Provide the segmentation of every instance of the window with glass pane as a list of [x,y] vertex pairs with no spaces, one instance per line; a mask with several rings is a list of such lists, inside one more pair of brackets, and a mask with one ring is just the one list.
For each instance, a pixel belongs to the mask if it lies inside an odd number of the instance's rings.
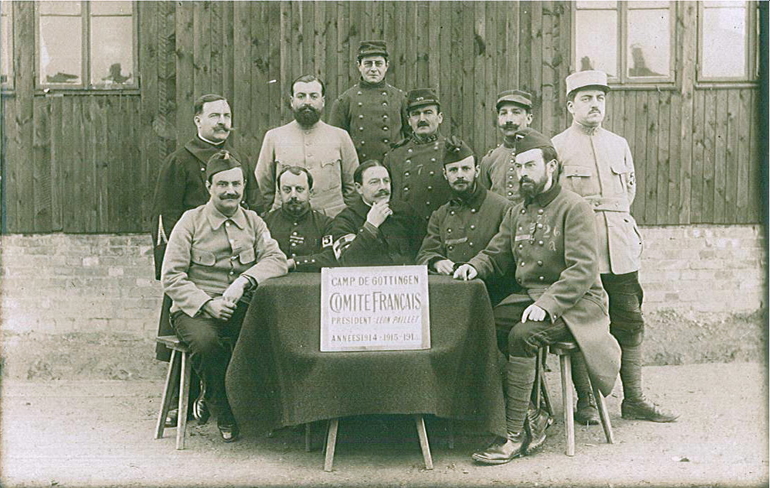
[[8,88],[12,87],[14,74],[13,65],[13,55],[12,12],[12,3],[9,1],[0,2],[0,39],[0,85],[4,88]]
[[628,2],[604,1],[575,1],[575,50],[574,69],[578,71],[593,69],[605,71],[613,83],[673,82],[672,65],[672,18],[671,1],[632,1]]
[[704,2],[701,17],[701,40],[700,79],[748,79],[748,10],[746,2]]
[[133,1],[38,1],[39,84],[48,87],[119,88],[136,86],[135,71],[135,34]]

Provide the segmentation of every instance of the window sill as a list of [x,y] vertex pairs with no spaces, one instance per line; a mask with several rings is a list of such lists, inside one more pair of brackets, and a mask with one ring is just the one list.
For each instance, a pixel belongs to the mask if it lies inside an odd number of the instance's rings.
[[667,82],[665,83],[647,83],[629,84],[617,85],[610,83],[611,91],[675,91],[679,88],[672,82]]
[[759,88],[760,86],[759,81],[744,81],[728,82],[720,81],[710,82],[703,81],[695,83],[695,89],[702,90],[727,89],[736,89]]
[[33,91],[35,96],[81,96],[100,96],[123,95],[140,95],[142,91],[138,88],[114,89],[99,89],[77,88],[52,88],[42,89],[38,88]]

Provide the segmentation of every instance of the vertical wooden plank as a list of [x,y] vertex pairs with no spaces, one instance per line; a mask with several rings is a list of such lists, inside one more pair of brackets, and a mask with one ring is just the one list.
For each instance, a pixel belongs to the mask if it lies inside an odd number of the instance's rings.
[[496,77],[496,46],[501,43],[496,21],[497,7],[492,3],[486,3],[484,12],[485,36],[485,47],[484,58],[485,76],[484,87],[479,94],[477,101],[479,107],[477,111],[479,118],[478,128],[483,132],[481,137],[473,148],[479,158],[485,153],[486,149],[495,143],[497,131],[493,120],[495,98],[498,91],[498,81]]
[[207,37],[209,41],[209,90],[214,93],[227,97],[226,90],[223,81],[223,60],[225,46],[232,51],[232,47],[227,41],[227,27],[224,23],[223,12],[226,2],[214,2],[208,3],[208,14],[209,34]]
[[[452,54],[453,45],[456,45],[453,35],[454,24],[453,23],[453,7],[451,3],[442,2],[438,4],[439,10],[436,19],[439,19],[440,31],[439,36],[438,59],[433,58],[432,62],[440,66],[438,84],[439,84],[437,95],[442,102],[442,111],[444,115],[444,125],[451,129],[453,116],[453,104],[449,102],[452,100],[456,84],[455,70],[451,67],[455,65],[456,59]],[[465,137],[463,133],[461,137]]]
[[705,112],[705,91],[695,91],[693,94],[693,104],[692,127],[693,136],[692,141],[692,153],[690,193],[687,197],[690,201],[690,218],[688,223],[698,223],[702,221],[702,201],[704,178],[703,180],[704,155],[706,148],[706,126],[704,114]]
[[[235,2],[222,3],[223,41],[221,57],[222,61],[221,71],[222,81],[224,96],[229,99],[232,99],[234,92],[234,80],[233,75],[234,71],[235,59],[234,55],[235,51],[234,46],[234,12]],[[251,63],[251,58],[239,59],[238,63],[244,62]]]
[[456,60],[455,70],[451,79],[452,84],[448,100],[445,99],[442,104],[442,111],[444,106],[448,106],[450,110],[451,116],[448,121],[445,116],[443,125],[445,130],[453,134],[462,134],[467,141],[468,135],[461,130],[462,121],[463,80],[462,73],[466,57],[463,51],[463,45],[461,41],[464,35],[463,3],[454,1],[451,5],[451,52]]
[[[327,86],[327,90],[329,89],[330,75],[329,76],[330,67],[327,67],[326,45],[328,24],[325,21],[326,10],[328,6],[323,2],[316,2],[314,10],[313,27],[313,72],[318,76],[323,78]],[[337,92],[334,88],[331,92],[336,96]],[[327,100],[329,99],[327,94]]]
[[[257,80],[252,78],[252,70],[260,61],[252,51],[252,44],[251,29],[252,15],[251,11],[252,3],[246,2],[233,2],[232,9],[233,35],[233,58],[239,61],[231,65],[233,74],[233,93],[230,99],[233,116],[233,126],[237,129],[230,136],[239,148],[250,146],[253,141],[253,134],[258,130],[255,122],[259,115],[251,107],[252,98],[251,93],[252,86],[260,84]],[[254,18],[254,23],[258,23],[258,19]],[[230,71],[230,67],[224,71]]]
[[668,132],[670,139],[669,145],[668,204],[666,214],[664,218],[665,222],[672,224],[686,224],[689,220],[689,205],[683,205],[681,188],[685,183],[682,178],[686,178],[689,186],[689,170],[686,171],[682,168],[687,168],[690,164],[688,151],[688,161],[684,161],[685,153],[680,150],[683,144],[691,147],[692,141],[692,122],[690,114],[685,114],[686,120],[686,128],[682,123],[682,116],[687,107],[683,102],[684,97],[673,91],[670,96],[670,123]]
[[388,75],[389,83],[406,91],[410,89],[402,82],[401,71],[398,67],[398,61],[402,53],[398,49],[398,38],[401,37],[400,30],[397,30],[397,6],[395,2],[381,2],[383,7],[382,20],[382,31],[383,37],[387,42],[390,55]]
[[356,68],[355,61],[357,57],[358,49],[361,40],[363,40],[363,32],[361,28],[362,24],[364,2],[350,2],[349,13],[350,17],[349,32],[350,41],[348,47],[349,51],[345,59],[346,73],[347,78],[343,86],[348,87],[352,85],[358,81],[360,74]]
[[726,90],[716,90],[716,143],[714,149],[715,158],[714,181],[714,208],[713,223],[725,223],[726,173],[726,152],[728,132],[727,122],[728,118],[728,99]]
[[715,173],[716,149],[717,145],[716,136],[716,92],[712,91],[704,92],[705,112],[704,110],[705,129],[705,141],[702,172],[703,180],[702,193],[696,197],[701,200],[701,219],[698,223],[714,223],[714,211]]
[[[530,50],[529,50],[531,59],[530,68],[531,92],[537,104],[542,107],[542,86],[543,54],[542,39],[543,17],[543,2],[531,2],[529,6],[531,13],[529,28]],[[543,131],[543,118],[539,118],[533,125],[539,131]]]
[[337,40],[337,25],[338,21],[337,16],[337,2],[320,2],[321,8],[316,8],[316,14],[318,21],[323,24],[323,31],[318,37],[322,44],[320,48],[323,50],[323,63],[319,63],[318,70],[324,74],[325,80],[327,87],[327,104],[331,97],[337,98],[343,91],[338,85],[337,58],[337,51],[338,47]]
[[761,138],[766,136],[766,132],[763,128],[763,123],[760,119],[760,103],[766,102],[766,98],[762,96],[755,90],[751,90],[748,99],[748,104],[750,108],[749,125],[750,129],[749,142],[749,165],[748,182],[749,222],[754,223],[763,221],[767,216],[763,214],[763,209],[766,205],[767,193],[766,181],[768,169],[766,165],[767,154],[762,152],[767,147],[767,143],[762,143]]
[[669,191],[673,191],[673,182],[670,178],[671,156],[671,150],[670,146],[672,101],[671,91],[660,93],[657,97],[657,127],[658,131],[656,144],[657,154],[653,163],[656,167],[657,175],[657,185],[656,214],[653,221],[656,225],[671,224],[676,222],[668,222],[668,213],[670,201]]
[[740,103],[739,90],[735,89],[731,89],[726,92],[727,98],[727,123],[726,132],[727,140],[725,146],[725,223],[731,224],[738,222],[737,205],[737,194],[741,190],[738,185],[738,180],[739,166],[744,163],[738,159],[740,143],[738,131],[740,116]]
[[143,231],[150,231],[149,222],[151,200],[156,182],[156,174],[153,167],[159,159],[159,135],[154,129],[156,121],[156,116],[160,111],[158,99],[158,63],[163,54],[159,50],[158,34],[159,18],[159,11],[164,2],[145,2],[137,4],[137,20],[139,27],[139,68],[142,75],[142,95],[139,100],[140,114],[139,138],[138,142],[141,156],[137,162],[141,175],[141,183],[145,191],[140,201],[141,227]]
[[[542,108],[549,108],[553,106],[554,102],[554,90],[556,69],[552,64],[555,52],[554,45],[554,34],[555,24],[558,22],[556,5],[554,1],[543,2],[542,11],[542,43],[541,83],[540,87],[541,93],[539,106]],[[541,123],[542,131],[545,135],[551,136],[555,134],[554,121],[549,112],[548,116],[544,116]],[[543,110],[540,111],[545,115]]]
[[[92,146],[88,152],[88,172],[93,176],[93,186],[87,187],[95,189],[91,192],[94,215],[93,225],[97,228],[109,225],[108,221],[116,222],[118,216],[115,210],[119,208],[119,196],[123,188],[117,187],[109,188],[110,173],[114,172],[115,178],[119,176],[118,168],[110,168],[110,163],[106,149],[112,141],[107,135],[107,126],[110,122],[106,116],[108,109],[112,109],[109,98],[103,97],[87,96],[89,97],[79,97],[80,108],[89,127],[86,138],[78,142]],[[96,141],[101,141],[100,145],[92,143]],[[113,148],[110,152],[114,152],[118,148]],[[93,228],[87,230],[92,233]]]
[[207,0],[193,2],[193,66],[194,70],[193,91],[193,99],[198,97],[204,94],[212,92],[211,65],[212,61],[211,50],[211,39],[212,33],[218,32],[218,26],[213,29],[210,12],[211,3]]
[[654,99],[651,92],[643,92],[642,97],[644,101],[642,113],[646,124],[646,141],[644,145],[645,151],[644,160],[647,189],[645,204],[645,223],[650,225],[655,224],[655,220],[657,215],[657,209],[659,192],[657,182],[657,172],[658,170],[656,158],[657,151],[656,144],[658,130],[657,121],[657,117],[652,112],[654,109]]
[[737,130],[738,140],[736,145],[737,149],[737,153],[734,159],[736,164],[736,177],[737,193],[735,203],[736,207],[735,223],[751,223],[750,216],[749,204],[751,196],[750,191],[750,173],[749,169],[751,165],[750,154],[751,122],[751,107],[749,103],[751,96],[751,90],[743,89],[738,92],[739,101],[738,110],[736,117],[738,128]]
[[193,65],[194,48],[192,39],[195,35],[193,28],[193,4],[186,2],[178,2],[175,10],[176,22],[175,31],[176,51],[175,95],[176,118],[176,140],[177,146],[183,145],[189,136],[189,125],[193,119],[194,83],[196,74]]
[[[293,52],[292,39],[291,11],[292,7],[289,2],[279,2],[280,14],[281,36],[275,44],[271,39],[271,46],[276,54],[280,69],[278,78],[280,81],[281,86],[285,86],[287,90],[290,90],[289,84],[296,77],[292,75],[291,60],[299,57]],[[284,102],[281,106],[281,116],[280,121],[275,121],[275,125],[280,125],[281,121],[288,120],[289,115],[289,108]]]
[[[520,88],[533,94],[536,98],[538,93],[534,90],[533,83],[533,66],[537,66],[532,58],[532,40],[531,33],[533,18],[532,12],[533,6],[533,2],[520,2],[519,30],[519,44],[518,83]],[[533,128],[538,126],[536,120]]]
[[[349,32],[350,25],[349,20],[349,2],[338,2],[336,5],[336,14],[337,36],[336,53],[335,57],[336,61],[337,85],[337,96],[343,92],[349,84],[348,74],[349,70],[348,66],[352,58],[355,63],[355,57],[349,58],[350,39]],[[390,70],[397,70],[397,64],[391,59],[390,66]]]
[[646,162],[646,150],[647,120],[645,110],[646,94],[643,92],[635,92],[633,95],[635,102],[634,109],[635,119],[635,149],[634,158],[636,171],[637,187],[637,193],[635,203],[635,217],[642,223],[647,223],[645,214],[649,197],[648,193],[649,181]]
[[428,50],[425,54],[425,63],[427,64],[428,72],[427,84],[435,88],[439,97],[441,92],[440,59],[440,46],[441,26],[439,21],[440,17],[440,4],[436,2],[429,2],[426,9],[427,13],[428,43]]
[[[75,148],[74,142],[78,123],[63,124],[62,131],[62,136],[59,140],[57,155],[64,162],[64,178],[63,193],[68,196],[68,204],[63,207],[63,231],[69,233],[83,232],[77,227],[82,220],[81,215],[87,212],[85,208],[79,208],[80,200],[77,190],[82,183],[80,177],[82,162],[74,157]],[[63,120],[76,121],[75,115],[72,109],[72,97],[65,98],[61,95],[57,95],[55,100],[60,107],[59,111]]]
[[33,187],[29,188],[34,193],[34,197],[31,201],[27,199],[27,204],[34,208],[34,218],[33,227],[36,232],[50,232],[52,227],[51,216],[51,159],[50,154],[49,101],[45,98],[40,98],[33,101],[34,121],[33,144],[30,151],[32,156],[31,160],[27,164],[31,166],[32,172]]
[[429,77],[428,60],[428,49],[430,45],[429,28],[428,5],[425,1],[416,3],[415,14],[415,28],[416,40],[414,52],[415,60],[415,68],[419,85],[435,87],[431,82]]
[[[698,5],[694,2],[676,2],[677,25],[676,29],[678,38],[677,44],[682,48],[676,50],[676,66],[680,67],[679,72],[681,79],[681,90],[677,101],[678,107],[676,121],[672,118],[672,144],[676,149],[677,145],[680,153],[676,156],[672,156],[672,160],[678,164],[678,179],[676,183],[678,192],[678,208],[671,208],[671,213],[676,213],[677,221],[670,216],[670,220],[683,224],[692,224],[692,186],[695,174],[693,170],[694,162],[693,152],[695,148],[693,124],[695,119],[701,114],[695,115],[695,105],[696,93],[694,88],[696,76],[696,66],[691,60],[695,59],[697,54],[697,19]],[[672,172],[677,169],[672,167]]]
[[487,81],[486,72],[486,53],[487,47],[486,14],[484,2],[473,2],[472,13],[473,17],[474,35],[473,60],[474,66],[473,71],[467,80],[473,86],[470,112],[467,112],[473,122],[472,133],[469,143],[471,148],[484,147],[485,133],[487,118],[486,109],[487,105],[486,96],[487,92],[486,85]]
[[463,122],[467,120],[474,120],[474,102],[475,76],[474,72],[476,52],[474,40],[475,36],[474,9],[473,2],[463,1],[462,6],[463,10],[462,15],[462,28],[463,36],[461,37],[463,62],[462,71],[462,90],[461,109],[458,120],[453,122],[453,127],[456,123],[458,128],[452,127],[452,134],[464,134],[467,142],[472,148],[475,143],[475,131],[473,127],[468,127]]
[[301,14],[300,22],[301,28],[301,42],[304,61],[300,71],[303,73],[315,74],[314,41],[314,35],[313,35],[315,15],[314,11],[315,7],[314,2],[306,1],[300,2],[301,8],[300,10]]

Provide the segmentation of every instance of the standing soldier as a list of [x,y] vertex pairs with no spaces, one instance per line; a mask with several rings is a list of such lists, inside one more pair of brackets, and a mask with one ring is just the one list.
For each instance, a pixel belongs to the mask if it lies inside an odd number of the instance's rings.
[[521,128],[528,128],[532,121],[532,98],[529,93],[519,90],[507,90],[499,93],[496,104],[498,128],[503,135],[503,143],[485,155],[480,164],[480,182],[488,189],[506,198],[515,205],[521,201],[518,189],[518,180],[514,171],[515,153],[514,146],[515,142],[514,135]]
[[392,178],[393,200],[408,203],[415,211],[426,223],[432,213],[451,198],[451,190],[443,175],[443,156],[446,139],[438,131],[443,119],[438,98],[430,89],[417,89],[409,92],[407,104],[408,121],[412,131],[412,135],[398,143],[385,157],[384,164],[389,170]]
[[393,145],[408,134],[408,126],[406,116],[406,97],[403,91],[387,83],[385,77],[389,67],[389,55],[385,41],[379,40],[361,41],[357,58],[357,66],[361,76],[360,82],[344,92],[333,104],[329,121],[330,125],[341,128],[348,132],[354,143],[360,161],[371,159],[382,161],[385,154]]
[[[643,393],[641,364],[644,323],[641,309],[643,294],[638,278],[642,246],[641,236],[630,210],[636,191],[633,159],[626,139],[600,127],[605,115],[605,96],[609,89],[605,72],[591,70],[574,73],[567,77],[567,107],[573,118],[572,126],[552,139],[565,167],[562,176],[563,185],[584,197],[594,210],[599,246],[599,269],[603,286],[609,296],[610,330],[621,346],[622,354],[620,373],[624,396],[621,408],[623,418],[661,422],[672,422],[679,416],[663,410],[645,398]],[[579,378],[582,367],[578,365],[573,369],[579,399],[577,416],[584,417],[582,409],[587,409],[586,418],[592,417],[595,410],[586,383]]]

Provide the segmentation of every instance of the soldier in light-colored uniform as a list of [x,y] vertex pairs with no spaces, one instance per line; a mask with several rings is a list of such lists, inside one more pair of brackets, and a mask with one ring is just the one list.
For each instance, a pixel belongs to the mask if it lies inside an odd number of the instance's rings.
[[357,58],[357,66],[361,76],[360,81],[341,95],[333,104],[328,124],[347,130],[353,141],[360,161],[371,159],[382,161],[385,154],[391,149],[392,145],[406,137],[409,131],[406,115],[406,94],[401,90],[387,83],[385,78],[389,65],[389,55],[385,41],[379,40],[361,41]]
[[[605,115],[605,96],[610,89],[605,72],[591,70],[574,73],[567,77],[567,107],[573,118],[572,126],[552,139],[565,168],[561,177],[564,186],[584,197],[594,210],[599,246],[599,269],[603,285],[609,296],[610,329],[622,347],[622,360],[620,372],[624,395],[621,409],[623,418],[672,423],[679,415],[665,411],[644,397],[642,386],[642,345],[644,330],[642,311],[643,292],[638,277],[641,262],[642,238],[630,210],[636,191],[636,184],[633,160],[628,143],[624,138],[600,127]],[[583,369],[578,362],[573,370],[578,397],[578,414],[582,417],[581,409],[594,410],[586,382],[580,378]]]
[[480,165],[480,182],[488,189],[506,198],[515,205],[521,201],[518,189],[518,180],[514,169],[515,157],[515,147],[514,135],[519,129],[529,127],[533,119],[532,110],[532,98],[529,93],[519,90],[509,90],[499,93],[496,105],[498,127],[503,136],[503,142],[496,148],[489,151],[482,159]]

